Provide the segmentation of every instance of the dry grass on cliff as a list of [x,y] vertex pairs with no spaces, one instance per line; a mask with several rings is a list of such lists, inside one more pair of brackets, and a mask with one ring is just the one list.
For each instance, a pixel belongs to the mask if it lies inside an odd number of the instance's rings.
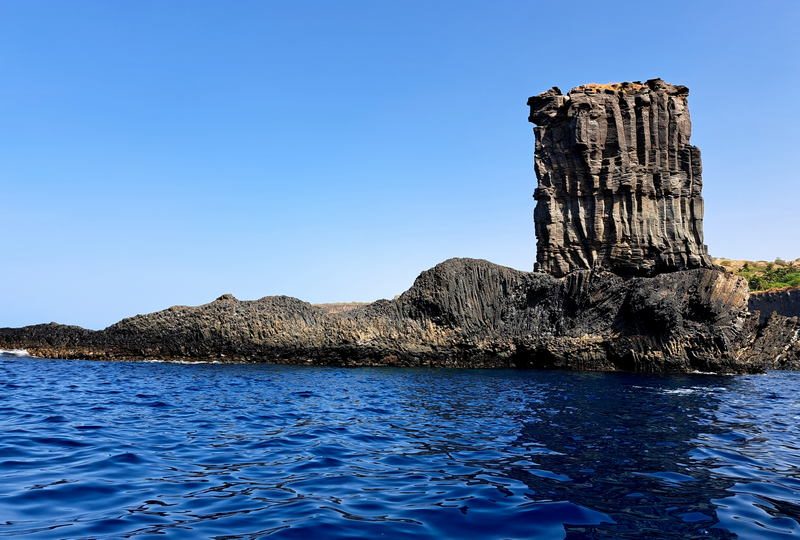
[[343,313],[354,309],[369,303],[365,302],[341,302],[339,303],[330,303],[314,304],[314,306],[319,308],[323,310],[328,313],[335,314]]
[[632,82],[630,83],[590,83],[579,86],[574,90],[579,91],[586,91],[598,93],[606,90],[616,92],[622,91],[625,92],[638,92],[648,87],[644,83]]

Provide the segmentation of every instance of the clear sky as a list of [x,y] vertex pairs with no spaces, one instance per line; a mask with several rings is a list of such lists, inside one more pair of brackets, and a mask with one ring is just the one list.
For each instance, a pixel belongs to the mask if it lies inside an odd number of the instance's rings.
[[706,209],[706,240],[714,256],[761,259],[800,257],[800,8],[798,0],[655,2],[392,1],[0,0],[0,184],[3,258],[0,264],[0,327],[54,321],[100,328],[125,316],[180,304],[202,304],[228,291],[245,300],[283,293],[314,302],[371,300],[402,293],[421,271],[451,256],[476,257],[529,271],[534,261],[532,136],[525,99],[556,84],[564,90],[581,83],[659,78],[689,86],[695,143],[703,150]]

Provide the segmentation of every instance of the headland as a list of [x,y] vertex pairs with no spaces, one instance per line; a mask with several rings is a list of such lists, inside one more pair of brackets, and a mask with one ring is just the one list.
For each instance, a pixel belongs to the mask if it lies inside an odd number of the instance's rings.
[[536,208],[534,214],[537,245],[535,272],[525,272],[474,259],[450,259],[419,275],[412,287],[394,299],[371,303],[316,306],[284,295],[243,302],[228,294],[197,307],[176,306],[159,312],[127,318],[99,332],[55,323],[0,330],[0,349],[27,349],[32,355],[61,358],[207,360],[349,366],[389,366],[558,368],[580,370],[621,370],[658,373],[687,372],[744,373],[779,368],[800,369],[800,319],[751,298],[747,280],[713,263],[703,239],[702,165],[699,149],[690,143],[691,129],[687,88],[655,79],[644,82],[582,85],[564,94],[556,87],[529,99],[530,119],[535,125]]

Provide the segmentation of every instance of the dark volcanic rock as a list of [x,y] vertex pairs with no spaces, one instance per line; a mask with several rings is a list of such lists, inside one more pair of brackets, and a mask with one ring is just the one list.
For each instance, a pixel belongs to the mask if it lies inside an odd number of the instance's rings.
[[717,270],[701,269],[627,280],[608,272],[578,271],[560,279],[543,273],[523,272],[479,260],[451,259],[421,274],[410,289],[392,301],[383,300],[335,314],[290,297],[270,297],[255,301],[239,301],[227,295],[199,307],[175,307],[159,312],[127,319],[98,332],[55,326],[45,335],[65,337],[47,340],[38,327],[0,330],[0,348],[26,348],[41,356],[108,358],[210,359],[344,365],[449,366],[456,367],[525,367],[608,370],[619,369],[655,372],[716,371],[729,372],[756,371],[764,367],[755,355],[739,358],[740,344],[748,342],[751,330],[747,310],[747,286],[743,279]]
[[33,325],[21,328],[0,328],[0,349],[10,349],[17,348],[13,344],[18,344],[19,348],[40,349],[69,350],[73,348],[82,348],[91,343],[96,332],[76,326],[64,325],[51,322],[52,323]]
[[395,299],[364,305],[316,306],[283,295],[242,302],[228,294],[197,308],[182,306],[125,319],[99,332],[52,324],[0,330],[0,348],[24,348],[38,356],[119,359],[160,358],[358,366],[371,365],[472,367],[518,367],[659,372],[743,372],[800,367],[800,322],[773,314],[766,324],[748,311],[748,287],[744,279],[712,267],[702,237],[701,169],[699,151],[688,143],[691,129],[686,102],[687,88],[656,81],[578,87],[565,96],[555,89],[530,99],[531,119],[536,125],[536,172],[540,183],[536,191],[537,268],[545,272],[524,272],[473,259],[450,259],[421,274],[411,288]]
[[739,360],[745,363],[763,363],[767,369],[783,369],[800,370],[800,317],[786,317],[773,312],[767,319],[765,323],[758,326],[754,329],[749,343],[739,352]]
[[645,82],[578,86],[565,95],[555,88],[529,99],[530,121],[536,124],[535,168],[537,177],[535,221],[537,238],[537,269],[560,277],[573,270],[603,268],[622,275],[650,276],[662,272],[712,266],[703,238],[702,225],[703,213],[701,163],[699,148],[689,144],[691,125],[687,103],[688,89],[656,79]]
[[769,316],[774,313],[788,317],[800,317],[800,287],[780,290],[752,293],[749,302],[749,307],[751,311],[759,311],[762,324]]

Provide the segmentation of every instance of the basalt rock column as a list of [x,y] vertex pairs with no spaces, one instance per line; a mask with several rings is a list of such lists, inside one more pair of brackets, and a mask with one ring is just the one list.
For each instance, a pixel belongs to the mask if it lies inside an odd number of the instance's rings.
[[578,269],[603,268],[624,276],[649,276],[663,272],[713,266],[703,239],[702,225],[703,213],[700,149],[690,144],[691,124],[687,103],[688,89],[656,79],[645,83],[593,84],[576,87],[564,95],[556,88],[530,98],[530,121],[535,124],[535,167],[538,183],[534,196],[537,202],[534,216],[537,239],[537,270],[561,276]]

